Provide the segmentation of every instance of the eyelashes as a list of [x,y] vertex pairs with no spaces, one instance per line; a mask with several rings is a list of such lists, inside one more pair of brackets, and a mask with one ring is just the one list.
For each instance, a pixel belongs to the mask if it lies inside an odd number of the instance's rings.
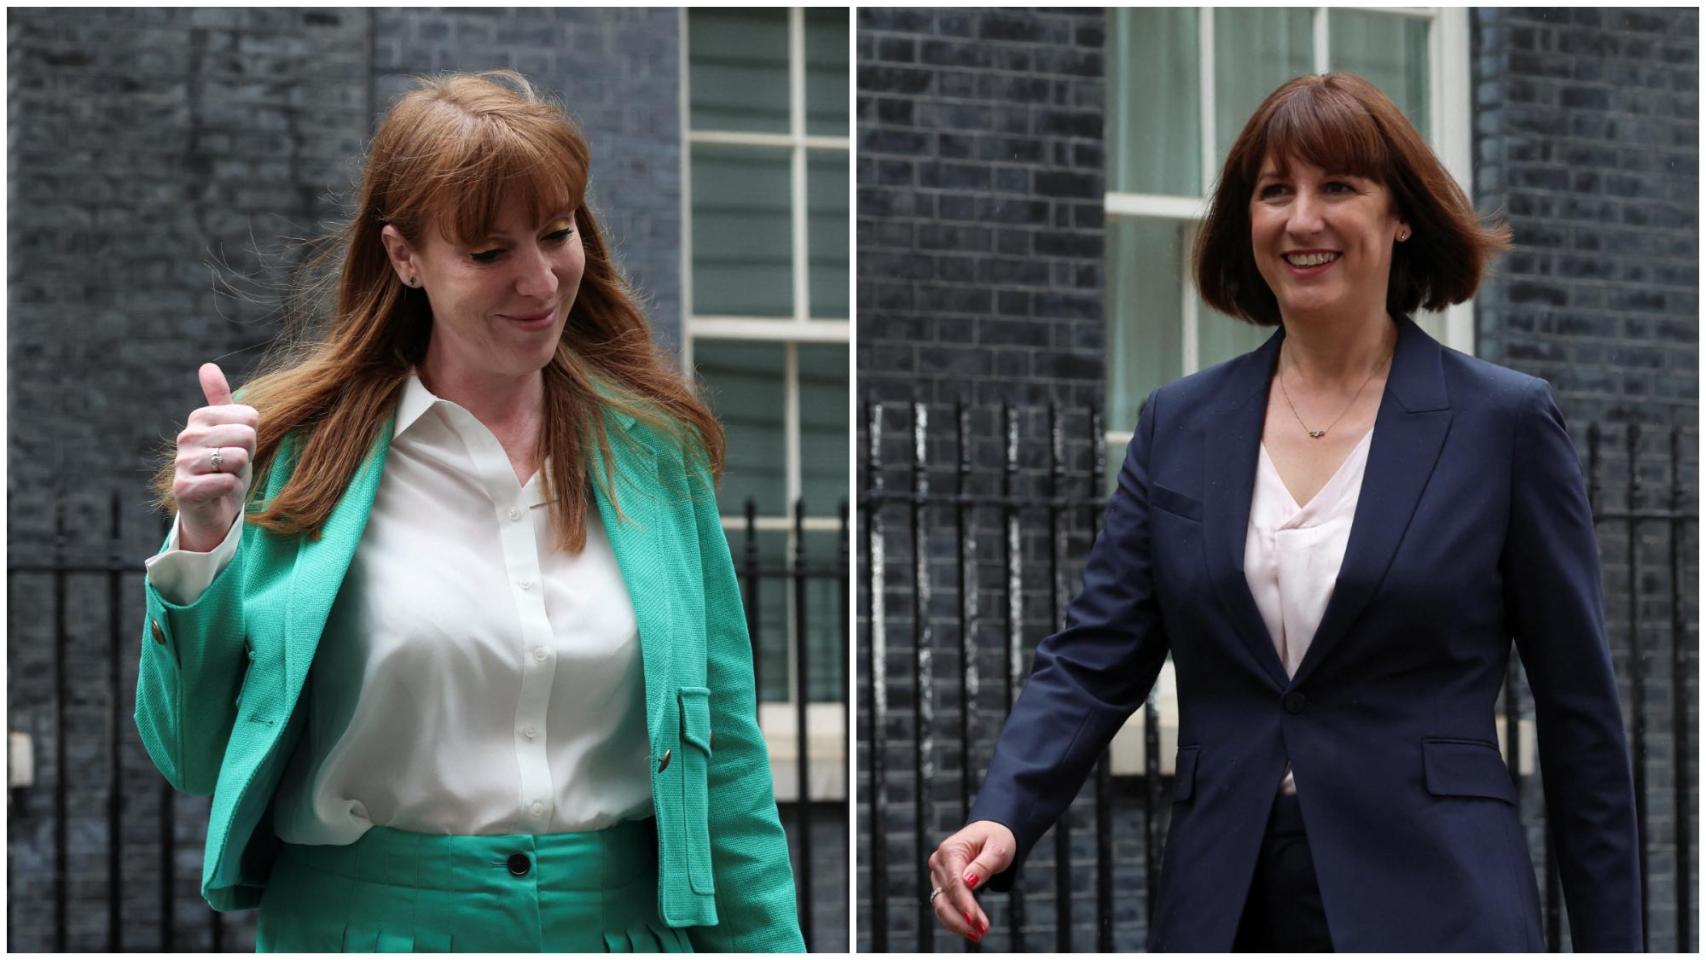
[[[497,263],[508,250],[502,247],[476,251],[469,254],[469,259],[477,264],[486,265]],[[547,244],[558,245],[567,242],[576,231],[574,227],[565,225],[545,235],[543,239]]]

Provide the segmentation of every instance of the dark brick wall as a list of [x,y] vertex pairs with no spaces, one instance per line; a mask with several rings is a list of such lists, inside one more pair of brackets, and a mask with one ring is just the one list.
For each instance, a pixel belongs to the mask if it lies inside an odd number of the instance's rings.
[[861,395],[891,400],[1102,403],[1103,16],[1100,12],[863,9],[857,19],[857,228],[858,364]]
[[[1479,9],[1471,12],[1474,54],[1476,199],[1482,210],[1508,210],[1516,246],[1477,298],[1478,354],[1550,380],[1585,461],[1590,423],[1602,424],[1598,508],[1604,515],[1630,503],[1628,427],[1638,427],[1634,504],[1645,510],[1671,507],[1670,429],[1678,426],[1683,507],[1698,510],[1698,11],[1694,9]],[[1684,632],[1679,671],[1673,669],[1671,541],[1667,522],[1645,521],[1637,529],[1638,592],[1631,589],[1629,524],[1609,519],[1599,525],[1609,629],[1626,713],[1634,722],[1630,664],[1638,649],[1645,665],[1645,746],[1650,869],[1650,945],[1657,950],[1695,949],[1699,918],[1690,916],[1691,944],[1677,945],[1676,841],[1679,813],[1690,836],[1698,836],[1697,771],[1678,771],[1672,728],[1673,678],[1682,677],[1689,757],[1698,756],[1697,526],[1689,525],[1676,545]],[[1699,893],[1697,856],[1686,857],[1689,892]],[[1639,645],[1632,643],[1632,594],[1639,597]],[[1679,812],[1673,788],[1680,774],[1688,791]],[[1542,839],[1536,826],[1530,842],[1537,850]]]
[[[341,217],[377,114],[413,72],[514,66],[559,95],[587,132],[595,154],[593,193],[625,267],[649,300],[656,331],[673,341],[679,320],[678,12],[670,10],[412,11],[141,9],[15,10],[8,18],[9,562],[107,562],[112,497],[119,497],[117,556],[136,565],[157,548],[162,529],[144,504],[155,453],[200,401],[194,370],[216,357],[235,381],[243,379],[278,328],[277,287],[300,252],[289,242]],[[81,951],[107,947],[108,722],[116,716],[122,805],[120,931],[129,950],[161,946],[160,779],[142,751],[130,720],[142,587],[140,575],[73,574],[57,600],[51,575],[9,574],[8,657],[9,728],[34,736],[36,785],[9,795],[8,937],[13,950],[48,950],[54,947],[55,617],[62,610],[67,635],[66,799],[68,946]],[[198,894],[207,800],[175,798],[174,944],[182,950],[214,947],[210,913]],[[253,913],[227,916],[221,946],[251,949]],[[56,503],[66,507],[62,546],[56,548]],[[117,709],[107,676],[117,644]]]

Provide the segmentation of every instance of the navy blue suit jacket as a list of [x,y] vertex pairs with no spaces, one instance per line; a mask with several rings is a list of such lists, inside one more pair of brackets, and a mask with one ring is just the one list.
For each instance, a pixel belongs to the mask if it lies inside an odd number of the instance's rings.
[[1576,950],[1641,950],[1637,846],[1630,765],[1605,633],[1598,553],[1580,464],[1546,382],[1444,348],[1406,318],[1402,319],[1343,564],[1322,621],[1294,677],[1288,679],[1244,577],[1245,538],[1269,386],[1284,330],[1257,350],[1162,387],[1147,400],[1064,628],[1038,645],[1033,670],[1002,733],[969,820],[995,820],[1012,828],[1020,848],[1013,867],[992,882],[1004,889],[1033,845],[1070,803],[1113,734],[1147,695],[1168,652],[1175,663],[1180,717],[1172,817],[1149,944],[1152,950],[1226,951],[1232,946],[1269,812],[1288,761],[1293,770],[1332,940],[1339,951],[1542,950],[1540,903],[1511,779],[1495,739],[1495,710],[1514,637],[1533,689],[1545,796]]

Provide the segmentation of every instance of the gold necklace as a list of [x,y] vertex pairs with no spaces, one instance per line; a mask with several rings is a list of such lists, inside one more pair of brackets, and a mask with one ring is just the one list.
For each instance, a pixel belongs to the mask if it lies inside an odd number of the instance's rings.
[[1373,368],[1344,410],[1326,427],[1319,430],[1311,429],[1303,420],[1294,403],[1284,382],[1283,369],[1280,373],[1279,379],[1283,394],[1296,419],[1310,437],[1314,439],[1320,439],[1348,413],[1375,374],[1385,367],[1395,351],[1395,343],[1393,349],[1382,363]]

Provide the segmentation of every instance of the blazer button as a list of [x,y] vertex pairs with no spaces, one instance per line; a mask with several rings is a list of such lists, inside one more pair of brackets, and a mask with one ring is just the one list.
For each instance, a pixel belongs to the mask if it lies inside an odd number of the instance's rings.
[[509,871],[513,876],[520,877],[525,876],[530,870],[530,860],[525,854],[515,853],[508,858],[507,866]]
[[671,750],[666,749],[662,755],[658,768],[659,773],[663,772],[669,765],[671,758]]
[[153,638],[157,643],[164,645],[166,643],[164,632],[157,619],[151,619],[151,630]]
[[1292,691],[1284,696],[1282,703],[1283,708],[1287,713],[1295,715],[1300,714],[1304,711],[1307,701],[1306,697],[1300,692]]

